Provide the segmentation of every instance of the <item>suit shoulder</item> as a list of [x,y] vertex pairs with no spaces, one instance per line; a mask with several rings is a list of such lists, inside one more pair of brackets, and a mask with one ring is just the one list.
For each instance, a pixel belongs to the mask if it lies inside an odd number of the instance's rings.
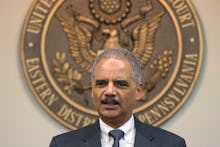
[[97,128],[97,124],[94,124],[90,125],[86,127],[80,128],[81,129],[71,131],[61,134],[58,135],[53,137],[52,142],[55,141],[56,141],[57,144],[65,144],[69,142],[79,142],[83,141],[84,138],[89,137],[90,134],[92,134],[91,132],[95,133],[94,132],[95,130],[99,130]]
[[178,135],[163,129],[149,125],[143,123],[138,121],[137,124],[138,125],[136,129],[139,129],[136,131],[138,131],[143,135],[149,138],[149,137],[153,139],[157,140],[162,143],[163,141],[163,143],[168,142],[177,143],[181,143],[185,144],[185,140],[181,137]]

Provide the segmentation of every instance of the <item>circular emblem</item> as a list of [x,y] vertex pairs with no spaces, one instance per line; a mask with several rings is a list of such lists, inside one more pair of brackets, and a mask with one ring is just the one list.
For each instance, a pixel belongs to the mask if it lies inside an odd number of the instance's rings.
[[141,65],[143,74],[144,91],[141,100],[135,103],[134,112],[137,118],[146,123],[151,125],[158,126],[167,121],[176,112],[181,108],[191,93],[198,78],[202,62],[203,50],[203,39],[199,21],[195,11],[189,0],[90,0],[86,1],[78,0],[51,0],[47,1],[35,0],[26,18],[23,30],[21,44],[21,55],[24,72],[30,88],[38,101],[41,105],[52,117],[65,126],[71,129],[76,129],[94,123],[98,117],[98,115],[92,103],[90,94],[91,90],[90,79],[90,73],[93,61],[96,56],[105,49],[110,48],[125,48],[131,51],[138,59]]

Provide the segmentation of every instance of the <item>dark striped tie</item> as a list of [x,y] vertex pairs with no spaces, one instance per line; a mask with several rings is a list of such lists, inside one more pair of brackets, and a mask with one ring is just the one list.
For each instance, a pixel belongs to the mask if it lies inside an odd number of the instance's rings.
[[119,140],[124,136],[124,132],[122,130],[116,129],[114,130],[113,130],[109,132],[109,136],[113,137],[114,141],[113,146],[111,147],[119,147]]

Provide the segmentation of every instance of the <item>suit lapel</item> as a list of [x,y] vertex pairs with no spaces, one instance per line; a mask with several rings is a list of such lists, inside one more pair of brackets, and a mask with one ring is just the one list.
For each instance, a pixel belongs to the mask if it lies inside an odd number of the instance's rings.
[[138,121],[136,117],[135,119],[135,123],[136,131],[135,142],[134,147],[157,147],[157,144],[152,141],[154,139],[150,134],[148,130],[147,131],[146,127],[143,127],[143,125],[139,120]]
[[86,143],[86,147],[101,147],[101,145],[100,136],[96,134],[96,135],[91,136],[87,141]]
[[85,130],[82,134],[81,137],[82,135],[82,140],[85,144],[85,147],[101,147],[100,134],[100,130],[99,123],[98,121],[96,122],[91,126],[86,129]]
[[137,131],[136,130],[135,142],[134,147],[157,147],[155,143],[154,143],[150,140]]

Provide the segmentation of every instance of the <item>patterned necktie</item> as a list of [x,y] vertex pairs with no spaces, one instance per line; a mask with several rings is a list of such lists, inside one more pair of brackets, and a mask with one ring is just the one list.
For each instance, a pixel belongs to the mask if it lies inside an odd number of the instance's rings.
[[109,136],[113,137],[114,141],[113,146],[111,147],[119,147],[119,140],[124,136],[124,132],[122,130],[116,129],[114,130],[113,130],[109,132]]

